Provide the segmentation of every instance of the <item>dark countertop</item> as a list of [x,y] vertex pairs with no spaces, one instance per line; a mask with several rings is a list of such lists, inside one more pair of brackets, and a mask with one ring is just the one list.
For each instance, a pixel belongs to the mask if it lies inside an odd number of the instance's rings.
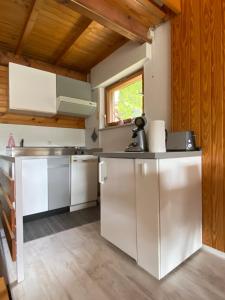
[[104,152],[94,153],[97,155],[101,158],[116,158],[141,159],[161,159],[172,158],[191,157],[200,156],[202,155],[202,151],[173,151],[171,152],[158,153],[142,152]]

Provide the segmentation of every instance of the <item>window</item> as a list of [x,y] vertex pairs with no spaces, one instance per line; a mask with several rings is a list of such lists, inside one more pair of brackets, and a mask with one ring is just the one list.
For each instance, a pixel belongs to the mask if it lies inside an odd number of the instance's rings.
[[131,122],[134,117],[140,116],[143,112],[143,70],[141,70],[106,88],[106,100],[105,105],[106,125],[110,126],[117,125],[125,124]]

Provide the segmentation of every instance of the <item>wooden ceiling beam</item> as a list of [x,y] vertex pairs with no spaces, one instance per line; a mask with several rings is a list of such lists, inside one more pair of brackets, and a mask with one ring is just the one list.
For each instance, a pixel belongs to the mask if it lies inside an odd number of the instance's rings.
[[0,65],[4,66],[8,66],[9,62],[12,62],[27,66],[54,73],[58,75],[60,75],[83,81],[87,81],[87,73],[78,72],[74,70],[50,64],[40,61],[29,58],[19,55],[15,55],[14,53],[0,50]]
[[117,5],[116,5],[110,1],[100,0],[54,0],[89,18],[96,21],[106,27],[118,33],[131,40],[141,42],[151,42],[151,39],[148,38],[147,33],[149,28],[145,26],[132,17],[129,13],[124,11]]
[[28,39],[31,33],[37,18],[40,10],[41,5],[43,1],[44,0],[33,0],[28,16],[26,21],[22,32],[20,38],[15,52],[16,54],[20,54],[22,51],[23,47]]
[[63,41],[61,46],[57,49],[52,62],[54,64],[59,64],[64,56],[69,50],[76,41],[82,34],[87,28],[90,24],[91,24],[92,20],[85,17],[86,16],[81,16],[79,23],[74,25],[74,26],[64,41]]

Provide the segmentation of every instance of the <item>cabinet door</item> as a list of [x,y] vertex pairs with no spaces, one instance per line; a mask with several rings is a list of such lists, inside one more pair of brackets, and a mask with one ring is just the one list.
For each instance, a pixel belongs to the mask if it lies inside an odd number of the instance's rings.
[[91,84],[87,82],[77,80],[63,76],[59,75],[56,75],[56,85],[57,97],[59,96],[63,96],[72,98],[83,99],[88,101],[92,101],[91,90]]
[[47,166],[47,159],[24,159],[22,162],[22,182],[23,204],[23,214],[24,216],[33,214],[43,212],[48,210],[48,189]]
[[161,278],[167,274],[186,259],[188,257],[200,248],[202,244],[202,211],[201,207],[202,203],[201,196],[201,157],[185,157],[187,158],[164,159],[159,160],[160,188],[160,219],[161,253]]
[[48,161],[48,210],[52,210],[64,207],[70,206],[70,171],[69,158],[60,157],[58,158],[49,158]]
[[12,63],[9,63],[9,109],[23,112],[29,112],[49,114],[56,114],[56,75],[52,73],[16,64]]
[[[104,183],[101,179],[101,235],[133,258],[137,259],[136,238],[136,215],[135,192],[135,183],[134,160],[130,159],[103,158],[101,160],[100,167],[103,168],[103,163],[106,171]],[[100,169],[100,174],[102,173]]]
[[80,159],[73,158],[72,160],[71,173],[71,205],[76,205],[86,203],[90,201],[98,200],[97,199],[97,189],[98,185],[97,178],[98,162],[97,158],[87,159]]
[[137,221],[137,238],[138,260],[138,264],[144,269],[155,277],[159,279],[160,274],[159,271],[159,260],[160,254],[159,249],[159,195],[158,164],[158,160],[154,159],[155,160],[147,159],[148,160],[140,159],[135,160],[136,186],[136,199]]

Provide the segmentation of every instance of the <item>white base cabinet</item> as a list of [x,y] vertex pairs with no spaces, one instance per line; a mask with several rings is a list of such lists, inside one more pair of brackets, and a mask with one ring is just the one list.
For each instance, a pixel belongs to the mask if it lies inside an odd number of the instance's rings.
[[160,257],[160,235],[159,224],[160,220],[159,203],[158,172],[158,160],[141,160],[137,159],[139,160],[135,160],[136,194],[136,204],[137,226],[137,239],[138,257],[137,261],[140,266],[157,278],[161,277],[160,276],[160,265],[159,261]]
[[128,254],[137,260],[138,265],[158,279],[162,278],[175,268],[202,246],[202,218],[201,185],[201,156],[194,157],[173,158],[165,159],[131,159],[101,158],[100,169],[101,195],[101,232],[104,237]]
[[188,157],[184,158],[167,159],[149,160],[141,160],[137,159],[135,163],[136,179],[137,230],[138,264],[144,269],[158,279],[162,278],[175,268],[195,252],[202,247],[202,218],[201,185],[201,157]]
[[22,187],[23,209],[23,216],[25,216],[38,213],[43,212],[48,210],[48,184],[47,163],[47,159],[23,159],[22,162]]
[[98,180],[98,157],[91,155],[74,155],[71,159],[71,211],[76,210],[76,207],[80,208],[83,204],[87,204],[87,208],[89,203],[90,202],[95,201],[95,205],[98,195],[97,196]]
[[[137,259],[136,229],[136,214],[135,191],[135,185],[134,160],[124,159],[105,158],[100,160],[102,162],[101,166],[105,165],[107,169],[107,178],[101,186],[101,235],[129,255],[135,259]],[[100,175],[104,175],[102,171]]]

